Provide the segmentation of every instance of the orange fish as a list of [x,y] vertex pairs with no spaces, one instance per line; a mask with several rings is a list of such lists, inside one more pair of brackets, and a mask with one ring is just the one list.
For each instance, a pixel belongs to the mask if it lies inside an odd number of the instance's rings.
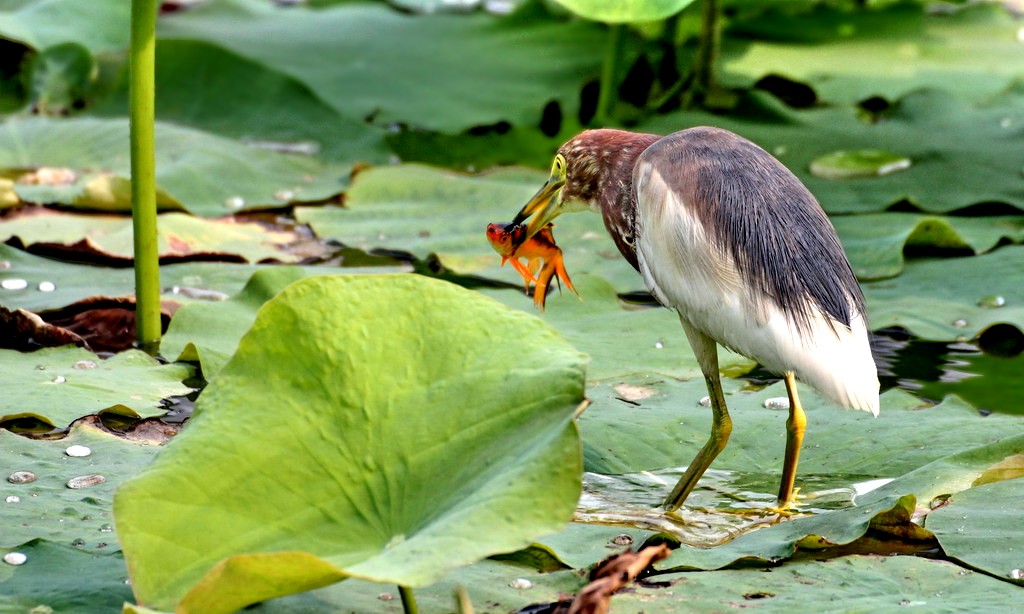
[[[528,295],[531,282],[535,283],[534,304],[543,311],[545,304],[547,291],[553,278],[561,279],[573,293],[578,295],[564,267],[564,263],[561,249],[557,247],[551,230],[553,225],[549,224],[529,240],[525,240],[526,226],[520,225],[491,223],[487,227],[486,234],[491,245],[502,257],[502,265],[509,261],[523,278]],[[525,264],[519,259],[526,259]]]

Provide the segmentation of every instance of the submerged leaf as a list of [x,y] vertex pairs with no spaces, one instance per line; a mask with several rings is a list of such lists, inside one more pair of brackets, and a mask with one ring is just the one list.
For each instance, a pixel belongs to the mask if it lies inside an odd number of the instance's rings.
[[580,489],[581,458],[573,414],[583,394],[583,357],[541,321],[446,283],[415,276],[318,277],[296,282],[264,306],[234,356],[202,394],[192,423],[143,474],[121,488],[114,506],[137,598],[146,606],[208,612],[230,611],[252,603],[352,576],[410,586],[428,585],[454,568],[488,555],[523,548],[539,535],[557,530],[570,516]]

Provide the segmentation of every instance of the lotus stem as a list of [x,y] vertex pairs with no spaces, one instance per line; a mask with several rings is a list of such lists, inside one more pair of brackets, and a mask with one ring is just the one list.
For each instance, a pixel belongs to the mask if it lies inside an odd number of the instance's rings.
[[412,589],[408,587],[399,585],[398,587],[402,602],[404,614],[418,614],[419,610]]
[[620,44],[622,25],[612,23],[609,27],[604,59],[601,76],[597,106],[595,116],[598,122],[603,125],[610,121],[612,108],[617,88],[616,78],[616,70]]
[[132,0],[131,18],[130,69],[130,137],[132,212],[133,222],[137,341],[141,348],[153,355],[158,351],[162,330],[160,303],[160,282],[157,219],[154,124],[155,118],[155,29],[158,0]]

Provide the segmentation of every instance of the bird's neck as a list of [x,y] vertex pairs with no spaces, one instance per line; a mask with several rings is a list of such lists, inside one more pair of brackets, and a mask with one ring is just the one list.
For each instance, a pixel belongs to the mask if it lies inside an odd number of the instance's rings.
[[633,171],[638,158],[647,148],[661,137],[655,134],[631,134],[630,138],[619,146],[614,155],[607,156],[602,162],[607,167],[601,170],[606,182],[598,191],[597,203],[601,211],[605,226],[623,257],[636,269],[639,270],[635,247],[637,202],[633,185]]

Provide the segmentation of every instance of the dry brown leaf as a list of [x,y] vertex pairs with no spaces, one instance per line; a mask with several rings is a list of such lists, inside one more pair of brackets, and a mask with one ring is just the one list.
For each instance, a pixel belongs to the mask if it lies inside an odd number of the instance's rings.
[[612,595],[639,575],[656,561],[666,558],[672,552],[667,545],[661,544],[656,546],[649,546],[637,552],[628,552],[607,558],[597,565],[591,574],[591,582],[579,592],[568,609],[568,614],[606,614],[609,610]]

